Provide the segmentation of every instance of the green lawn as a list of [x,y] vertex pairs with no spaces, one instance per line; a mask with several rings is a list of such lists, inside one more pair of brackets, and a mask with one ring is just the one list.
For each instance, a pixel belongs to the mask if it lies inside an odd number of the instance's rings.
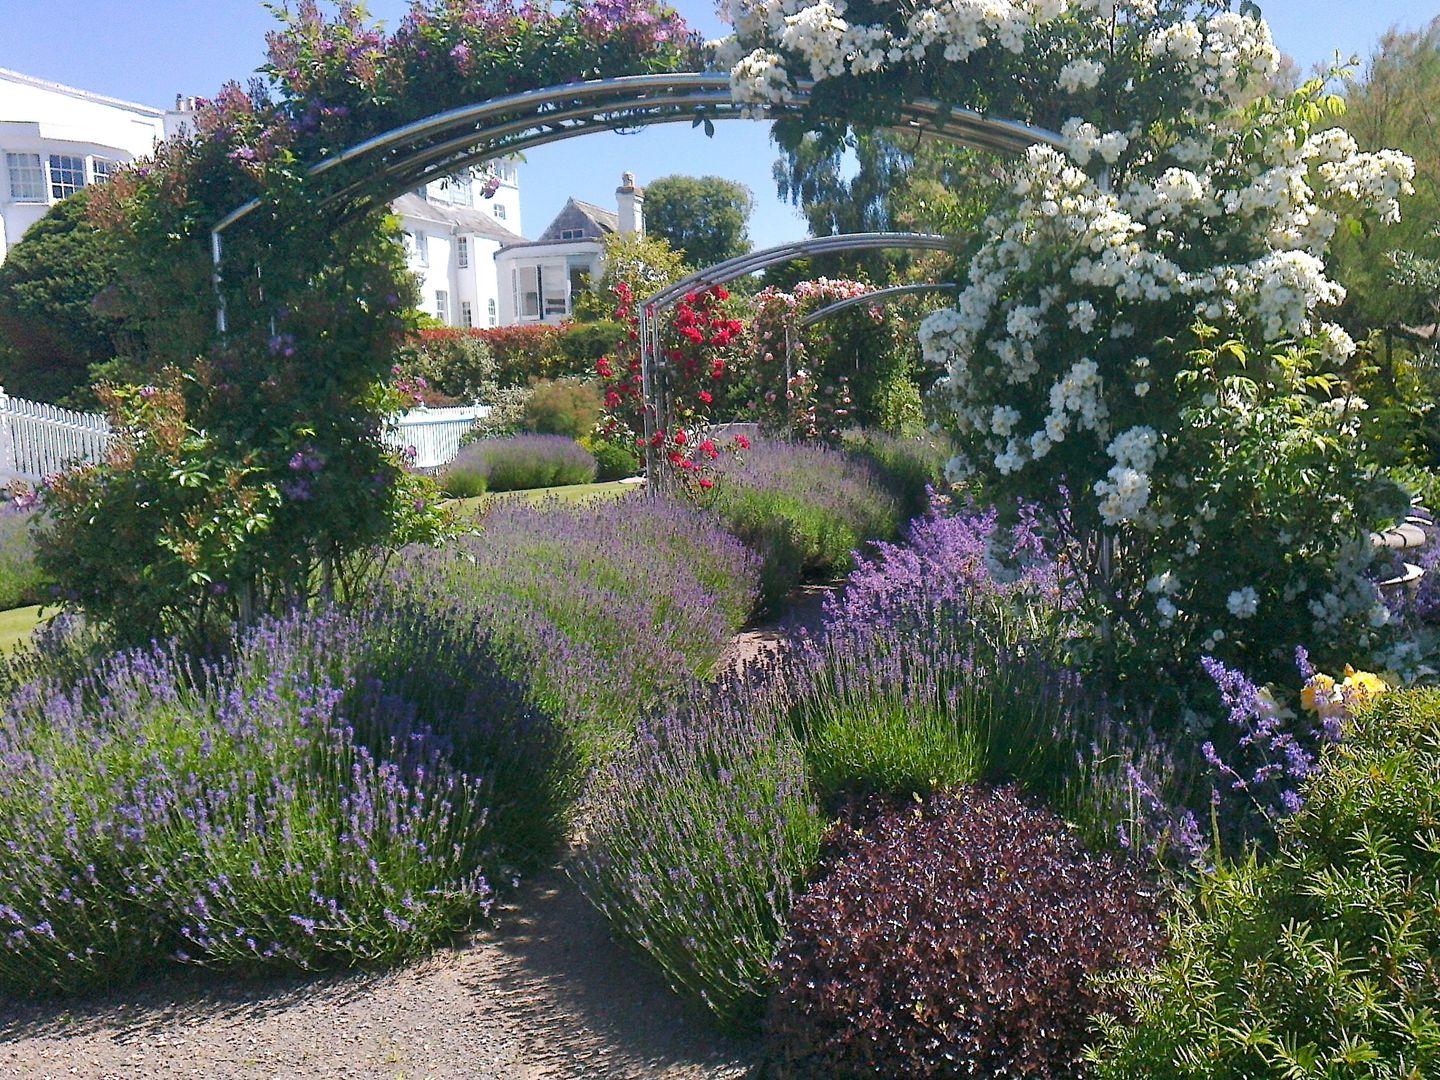
[[539,502],[552,497],[564,502],[581,502],[599,498],[622,496],[640,489],[640,485],[618,482],[612,482],[533,489],[513,492],[491,493],[472,498],[448,501],[447,505],[462,515],[476,513],[495,500],[509,498],[524,498]]
[[34,628],[40,621],[40,606],[30,606],[0,612],[0,653],[7,653],[12,651],[19,645],[28,640]]

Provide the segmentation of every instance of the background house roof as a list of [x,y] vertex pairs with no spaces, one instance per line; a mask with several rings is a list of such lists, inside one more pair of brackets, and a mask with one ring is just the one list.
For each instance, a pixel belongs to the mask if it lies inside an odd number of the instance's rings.
[[468,207],[449,205],[425,199],[413,193],[406,193],[393,200],[392,205],[395,212],[403,216],[450,226],[458,233],[478,235],[498,241],[503,245],[521,244],[526,242],[522,236],[507,229],[483,212]]

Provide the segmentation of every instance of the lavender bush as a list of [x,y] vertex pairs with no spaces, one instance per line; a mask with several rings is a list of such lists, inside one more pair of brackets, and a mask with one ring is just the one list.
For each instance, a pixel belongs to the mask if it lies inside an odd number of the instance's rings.
[[589,483],[594,481],[597,468],[595,457],[571,438],[557,435],[525,434],[503,438],[479,440],[466,445],[442,473],[441,484],[446,494],[455,497],[469,497],[487,491],[509,491]]
[[416,550],[388,584],[389,590],[419,597],[434,611],[458,608],[491,628],[506,654],[509,669],[528,683],[545,709],[564,720],[587,759],[622,744],[633,727],[637,706],[709,672],[754,605],[758,578],[757,559],[708,514],[669,499],[608,501],[575,506],[506,500],[488,510],[475,533],[438,550]]
[[[421,619],[413,612],[377,610],[353,615],[330,611],[263,625],[241,642],[232,660],[204,666],[169,648],[115,655],[71,688],[35,681],[12,694],[0,738],[0,835],[7,853],[0,869],[0,990],[19,995],[85,990],[137,976],[148,968],[175,961],[232,966],[284,965],[305,968],[396,960],[413,955],[484,914],[493,898],[489,879],[524,854],[513,845],[537,841],[557,818],[542,787],[556,741],[490,659],[484,637]],[[448,662],[455,674],[430,681],[423,676]]]
[[751,694],[743,685],[730,684],[712,693],[693,696],[683,708],[642,725],[632,750],[601,771],[586,807],[586,848],[572,870],[583,891],[620,933],[651,956],[677,991],[697,997],[727,1026],[741,1029],[756,1024],[773,979],[770,966],[792,903],[817,859],[824,822],[809,793],[801,749],[773,714],[750,707]]
[[762,590],[764,601],[773,607],[805,576],[834,577],[852,566],[852,552],[867,540],[894,536],[902,523],[902,508],[877,468],[857,456],[822,446],[761,439],[742,454],[724,460],[705,502],[718,513],[726,528],[763,555]]

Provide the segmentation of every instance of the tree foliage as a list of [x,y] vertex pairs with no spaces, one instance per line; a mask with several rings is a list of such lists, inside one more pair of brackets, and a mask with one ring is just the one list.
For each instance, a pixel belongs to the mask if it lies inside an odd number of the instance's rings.
[[647,231],[657,238],[663,239],[693,267],[706,267],[748,252],[751,248],[747,224],[753,209],[753,195],[744,185],[715,176],[698,177],[673,175],[658,179],[646,187],[645,195],[645,217]]
[[88,386],[91,367],[111,360],[119,350],[119,324],[100,310],[100,300],[113,274],[114,253],[111,239],[88,219],[89,195],[83,191],[55,205],[10,252],[0,271],[0,381],[8,392],[49,402],[69,400]]
[[1440,22],[1440,18],[1415,31],[1392,30],[1381,39],[1362,76],[1351,79],[1346,85],[1347,109],[1343,124],[1365,151],[1391,147],[1405,151],[1416,162],[1415,193],[1406,202],[1404,216],[1396,223],[1370,223],[1341,234],[1335,244],[1336,276],[1349,290],[1345,313],[1353,331],[1400,324],[1425,325],[1440,319],[1434,288],[1436,259],[1440,259],[1440,237],[1434,228],[1440,219],[1440,76]]

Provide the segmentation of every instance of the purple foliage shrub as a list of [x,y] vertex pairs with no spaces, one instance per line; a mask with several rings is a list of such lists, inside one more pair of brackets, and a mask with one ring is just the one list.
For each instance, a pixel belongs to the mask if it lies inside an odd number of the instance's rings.
[[169,648],[116,654],[71,687],[36,680],[11,694],[0,746],[0,990],[15,995],[81,991],[132,978],[164,963],[314,968],[411,957],[485,914],[492,900],[491,878],[525,856],[512,845],[535,842],[556,818],[541,785],[558,741],[500,673],[477,626],[445,626],[411,611],[377,609],[353,614],[330,611],[264,624],[240,641],[231,660],[206,665]]
[[776,963],[778,983],[765,1020],[771,1073],[783,1080],[946,1076],[1073,1077],[1094,1011],[1114,1004],[1089,978],[1124,964],[1151,962],[1162,942],[1156,900],[1131,867],[1111,856],[1086,853],[1061,820],[1021,799],[1013,789],[967,789],[884,811],[857,832],[841,825],[823,876],[796,902]]
[[597,465],[594,456],[569,436],[545,434],[523,434],[503,438],[483,439],[467,444],[442,472],[441,485],[445,493],[458,497],[467,497],[487,490],[499,492],[590,483],[596,478]]

